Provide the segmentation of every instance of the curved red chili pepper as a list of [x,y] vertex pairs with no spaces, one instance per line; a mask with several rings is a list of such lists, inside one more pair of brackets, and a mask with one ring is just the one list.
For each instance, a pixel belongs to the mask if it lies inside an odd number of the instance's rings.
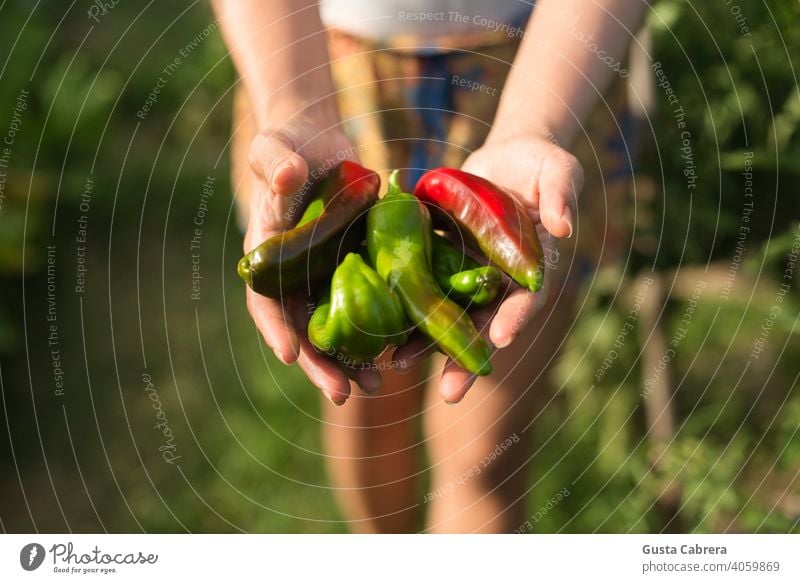
[[544,268],[542,248],[532,219],[524,207],[509,193],[481,177],[454,168],[438,168],[424,174],[415,187],[414,195],[431,207],[433,214],[448,218],[469,234],[473,240],[468,242],[479,248],[491,262],[498,266],[520,285],[535,292],[541,288]]

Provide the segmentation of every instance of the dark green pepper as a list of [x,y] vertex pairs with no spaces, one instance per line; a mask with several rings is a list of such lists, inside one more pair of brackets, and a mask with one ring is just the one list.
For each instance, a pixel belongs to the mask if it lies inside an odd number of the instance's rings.
[[438,344],[441,349],[465,370],[477,375],[488,375],[492,370],[489,347],[478,333],[468,315],[456,304],[445,297],[436,282],[431,271],[432,231],[430,214],[417,198],[401,191],[398,182],[398,174],[396,170],[390,177],[388,193],[369,210],[367,217],[367,245],[370,258],[378,273],[398,295],[406,315],[426,336]]
[[305,213],[301,225],[270,238],[251,251],[240,260],[237,270],[240,276],[256,293],[277,298],[306,287],[323,282],[332,274],[339,262],[339,258],[348,252],[356,250],[364,238],[365,211],[377,201],[380,184],[380,179],[376,173],[350,161],[345,161],[334,168],[318,186],[314,198],[324,200],[324,208],[317,218],[307,219],[319,210],[319,203],[312,203],[312,208]]
[[312,200],[307,207],[295,227],[301,227],[320,216],[324,210],[325,206],[325,200],[323,196],[318,196]]
[[482,266],[471,257],[463,253],[444,237],[434,233],[433,238],[432,270],[435,278],[443,292],[450,297],[463,305],[480,307],[489,304],[497,296],[502,280],[502,274],[498,269],[492,266]]
[[331,355],[342,354],[355,363],[371,361],[378,356],[389,346],[403,345],[407,339],[408,323],[397,295],[389,289],[385,281],[356,253],[349,253],[333,275],[329,292],[322,297],[309,322],[308,329],[309,340],[316,349]]

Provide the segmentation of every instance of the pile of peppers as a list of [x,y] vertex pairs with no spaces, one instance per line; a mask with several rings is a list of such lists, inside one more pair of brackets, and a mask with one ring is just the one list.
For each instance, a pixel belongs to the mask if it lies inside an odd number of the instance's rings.
[[[308,322],[308,339],[319,352],[355,364],[373,361],[389,347],[402,345],[416,329],[464,369],[475,375],[488,375],[492,369],[490,351],[468,314],[469,309],[490,305],[510,283],[504,276],[534,293],[541,288],[543,275],[542,249],[529,214],[509,193],[481,178],[456,169],[440,168],[424,173],[412,193],[402,191],[396,170],[391,174],[386,195],[379,199],[380,179],[376,173],[348,160],[335,167],[315,188],[309,204],[295,227],[261,243],[239,260],[238,275],[257,293],[273,298],[284,298],[301,292],[314,299],[315,308]],[[462,242],[489,260],[483,265],[462,250]]]

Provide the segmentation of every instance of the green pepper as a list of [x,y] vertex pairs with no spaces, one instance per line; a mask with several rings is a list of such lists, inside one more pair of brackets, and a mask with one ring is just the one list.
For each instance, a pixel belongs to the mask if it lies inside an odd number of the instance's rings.
[[312,216],[320,211],[319,203],[313,203],[303,216],[301,225],[270,238],[245,255],[238,264],[238,274],[256,293],[275,298],[323,282],[332,274],[339,262],[339,258],[348,252],[356,250],[364,239],[365,212],[377,201],[380,184],[380,179],[376,173],[350,161],[345,161],[335,167],[325,179],[317,186],[315,198],[324,200],[324,207],[318,217]]
[[484,306],[493,301],[499,291],[502,278],[501,272],[493,266],[482,266],[471,257],[463,253],[452,244],[448,239],[434,233],[433,238],[432,270],[435,278],[443,292],[456,301],[467,306]]
[[347,356],[354,364],[371,361],[382,353],[386,347],[403,345],[407,339],[407,321],[396,293],[390,291],[385,281],[356,253],[350,253],[336,270],[332,278],[330,289],[321,299],[309,322],[308,337],[313,346],[318,350],[332,355],[336,353]]
[[295,227],[301,227],[320,216],[324,210],[325,206],[325,200],[324,196],[319,195],[310,202]]
[[367,217],[367,245],[370,258],[378,274],[388,283],[391,290],[396,291],[406,315],[426,336],[438,344],[441,349],[465,370],[477,375],[488,375],[492,369],[489,349],[464,311],[456,304],[445,297],[436,282],[431,271],[432,229],[429,211],[413,195],[402,192],[398,183],[398,172],[394,171],[390,177],[388,193],[369,210]]

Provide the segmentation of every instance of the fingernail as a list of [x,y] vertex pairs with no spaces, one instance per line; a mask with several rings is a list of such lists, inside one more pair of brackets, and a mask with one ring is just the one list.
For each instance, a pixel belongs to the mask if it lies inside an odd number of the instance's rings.
[[272,186],[274,187],[278,177],[282,172],[288,168],[291,169],[293,165],[290,159],[275,169],[272,176]]
[[289,364],[288,360],[282,353],[275,349],[274,353],[276,356],[283,364],[288,366]]
[[510,335],[503,338],[499,341],[495,343],[496,348],[501,349],[505,348],[512,344],[515,338],[515,335]]
[[407,374],[411,369],[410,363],[405,359],[393,361],[393,367],[398,373],[403,374]]
[[376,377],[368,376],[360,380],[360,386],[367,394],[371,395],[375,393],[380,388],[382,383],[380,377]]
[[457,400],[445,400],[445,403],[449,406],[453,406],[457,405],[461,403],[465,397],[468,391],[464,391],[461,395]]
[[475,377],[473,374],[464,386],[462,384],[462,390],[465,385],[468,388],[462,392],[454,401],[453,398],[457,395],[451,395],[448,397],[443,397],[444,402],[449,406],[457,405],[462,402],[466,395],[470,386],[471,386],[474,381]]
[[448,398],[443,397],[443,400],[446,405],[451,406],[458,405],[463,399],[465,395],[465,393],[460,396],[461,397],[456,400],[451,400],[452,396]]
[[322,390],[323,395],[334,405],[337,406],[343,405],[344,401],[345,400],[339,401],[334,400],[333,396],[328,391],[324,390]]
[[569,233],[566,238],[571,238],[573,234],[572,212],[569,206],[565,206],[562,214],[561,219],[568,225],[569,229]]

